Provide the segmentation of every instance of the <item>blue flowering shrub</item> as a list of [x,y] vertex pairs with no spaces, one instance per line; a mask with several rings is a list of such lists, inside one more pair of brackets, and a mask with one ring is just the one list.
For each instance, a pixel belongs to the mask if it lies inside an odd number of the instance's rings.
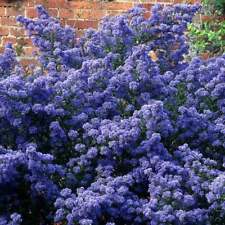
[[15,53],[10,45],[0,57],[0,225],[45,225],[49,224],[72,225],[223,225],[225,218],[225,56],[217,57],[206,61],[196,58],[189,62],[184,61],[184,55],[189,52],[185,34],[187,26],[199,7],[181,4],[171,7],[153,6],[151,18],[145,19],[143,9],[137,7],[120,16],[104,18],[98,30],[89,29],[79,41],[71,27],[62,27],[58,20],[49,16],[42,6],[37,7],[40,18],[33,20],[18,16],[18,21],[26,28],[35,45],[39,50],[39,60],[41,68],[36,68],[31,76],[27,76],[15,58]]

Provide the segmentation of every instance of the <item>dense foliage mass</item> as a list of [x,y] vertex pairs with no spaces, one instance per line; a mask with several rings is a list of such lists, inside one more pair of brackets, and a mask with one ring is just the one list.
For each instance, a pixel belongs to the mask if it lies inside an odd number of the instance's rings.
[[145,19],[143,9],[135,8],[120,16],[105,18],[98,30],[88,30],[82,38],[77,40],[73,29],[61,26],[58,20],[51,17],[42,7],[38,5],[39,18],[35,20],[19,17],[18,21],[22,23],[40,51],[39,57],[42,68],[36,70],[32,76],[26,76],[16,60],[11,45],[7,47],[0,59],[1,76],[0,87],[0,224],[25,225],[59,224],[102,225],[123,225],[127,224],[140,225],[209,225],[224,224],[225,216],[225,157],[225,55],[205,61],[197,58],[188,63],[184,61],[184,56],[188,51],[185,35],[186,28],[198,8],[197,6],[179,5],[164,8],[156,4],[149,19]]

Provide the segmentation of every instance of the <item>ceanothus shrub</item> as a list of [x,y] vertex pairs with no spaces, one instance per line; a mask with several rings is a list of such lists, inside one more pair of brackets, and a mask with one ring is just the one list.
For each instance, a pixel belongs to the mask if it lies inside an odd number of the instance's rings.
[[172,7],[153,6],[151,18],[144,19],[144,9],[137,7],[119,16],[105,18],[97,30],[88,29],[82,38],[77,39],[74,30],[69,27],[62,27],[57,19],[50,17],[42,6],[37,7],[39,17],[33,20],[19,16],[18,20],[26,29],[34,44],[39,50],[39,63],[41,67],[36,66],[32,75],[28,76],[16,60],[14,52],[10,44],[0,58],[0,224],[23,225],[61,224],[76,225],[123,225],[127,224],[140,225],[222,225],[225,219],[225,169],[225,56],[217,57],[206,61],[196,58],[189,62],[185,61],[185,55],[188,51],[188,45],[185,35],[186,29],[199,7],[191,5],[178,4]]

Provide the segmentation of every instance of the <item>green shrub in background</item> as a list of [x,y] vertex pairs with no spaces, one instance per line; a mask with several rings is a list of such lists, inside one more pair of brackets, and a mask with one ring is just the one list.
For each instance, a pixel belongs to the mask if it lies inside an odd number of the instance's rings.
[[190,49],[190,56],[192,57],[201,54],[205,54],[209,57],[215,56],[221,54],[225,53],[225,0],[202,0],[202,10],[198,20],[194,20],[196,21],[189,25],[188,30],[188,34]]
[[202,22],[198,24],[194,23],[190,24],[188,28],[189,33],[188,34],[189,39],[191,48],[190,47],[191,53],[195,55],[203,53],[209,53],[210,56],[217,55],[225,53],[225,21],[221,21],[211,20],[213,21],[208,21]]
[[203,8],[204,14],[211,15],[216,15],[214,14],[220,15],[224,15],[225,13],[225,0],[203,0],[201,1]]
[[225,13],[225,0],[215,0],[215,6],[217,10],[219,10],[220,13],[224,15]]

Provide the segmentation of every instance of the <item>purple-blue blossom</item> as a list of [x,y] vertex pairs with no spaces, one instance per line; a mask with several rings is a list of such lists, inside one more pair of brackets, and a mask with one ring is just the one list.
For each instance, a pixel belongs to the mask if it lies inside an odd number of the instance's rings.
[[13,49],[9,44],[0,59],[0,224],[40,224],[119,225],[129,224],[136,225],[195,225],[210,225],[223,224],[225,217],[225,177],[224,173],[225,125],[225,55],[205,61],[195,57],[189,62],[184,60],[189,48],[185,34],[187,26],[200,6],[179,4],[174,6],[163,7],[159,5],[153,6],[151,18],[144,19],[144,9],[136,7],[121,15],[104,19],[97,30],[89,29],[78,41],[74,29],[62,26],[58,20],[50,16],[42,6],[37,7],[39,18],[30,19],[19,16],[18,20],[28,32],[39,52],[39,62],[42,68],[38,68],[28,77],[16,61]]

